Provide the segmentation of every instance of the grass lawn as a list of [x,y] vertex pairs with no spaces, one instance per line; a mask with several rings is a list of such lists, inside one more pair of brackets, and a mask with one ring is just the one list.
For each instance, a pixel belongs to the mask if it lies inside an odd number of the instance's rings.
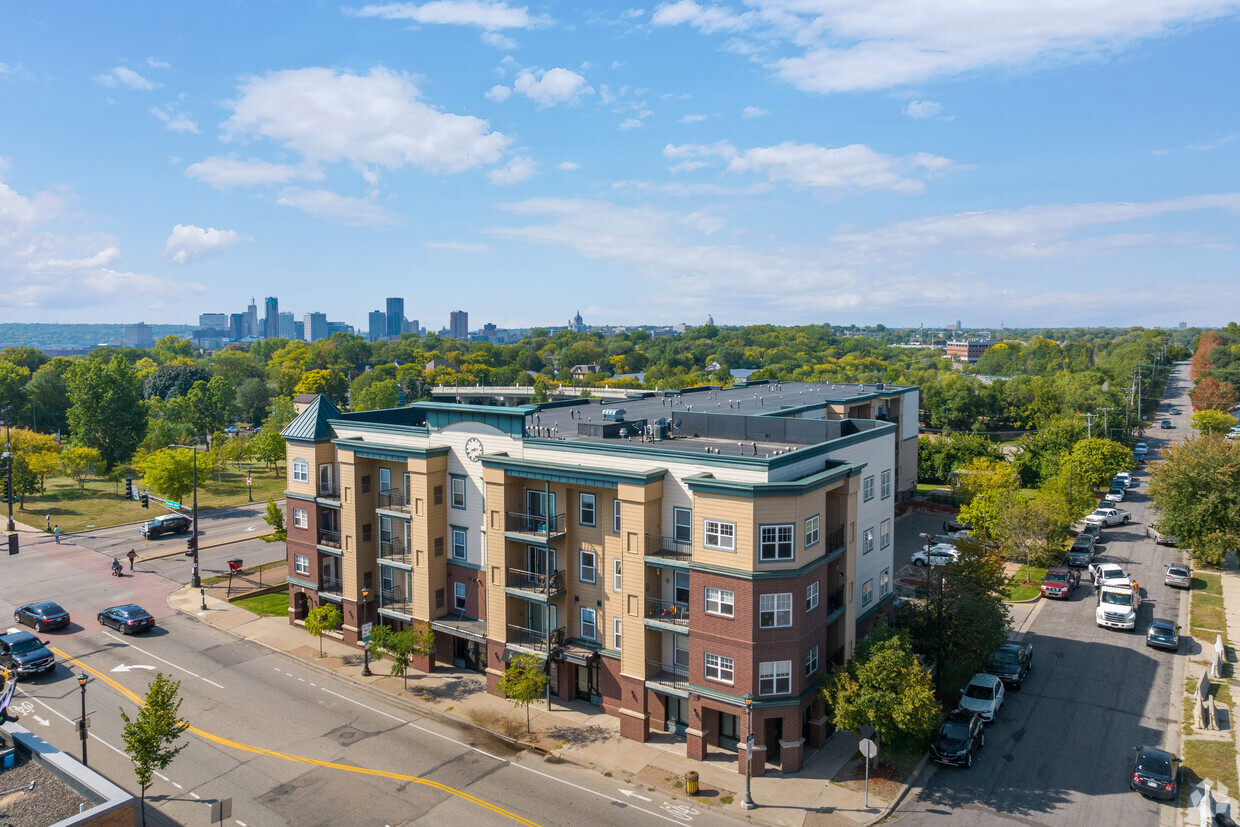
[[1221,575],[1197,571],[1193,571],[1193,577],[1192,588],[1194,592],[1204,592],[1205,594],[1222,596]]
[[1237,768],[1234,742],[1230,739],[1223,741],[1190,739],[1185,740],[1183,760],[1184,773],[1181,784],[1189,787],[1206,779],[1212,780],[1216,787],[1225,786],[1229,791],[1237,789]]
[[917,489],[918,493],[927,493],[941,490],[950,491],[950,487],[946,484],[934,483],[917,483]]
[[[1040,595],[1040,587],[1048,569],[1041,567],[1021,567],[1018,573],[1014,575],[1005,588],[1003,595],[1006,600],[1012,601],[1029,600]],[[1025,582],[1026,571],[1028,571],[1029,581]]]
[[289,599],[287,591],[244,598],[236,600],[234,604],[239,606],[258,615],[268,617],[287,617],[289,607]]
[[[258,575],[258,572],[288,565],[285,560],[278,560],[262,564],[243,568],[234,574],[234,579],[241,576],[253,578]],[[229,573],[202,578],[202,582],[206,585],[212,585],[227,582],[229,578]]]
[[[102,527],[146,520],[165,512],[159,505],[144,510],[138,501],[124,499],[125,482],[114,483],[103,480],[89,480],[82,492],[75,481],[66,477],[55,477],[46,480],[46,493],[27,497],[23,508],[14,509],[14,518],[41,529],[45,524],[44,515],[50,515],[52,524],[60,526],[62,532],[80,531],[89,527]],[[248,501],[244,472],[230,468],[217,475],[199,479],[198,501],[200,510],[244,504]],[[262,502],[269,498],[281,499],[286,486],[285,475],[268,469],[254,468],[253,472],[253,497],[256,502]]]
[[1225,631],[1225,618],[1222,597],[1204,592],[1194,592],[1192,597],[1191,610],[1191,628],[1220,631]]

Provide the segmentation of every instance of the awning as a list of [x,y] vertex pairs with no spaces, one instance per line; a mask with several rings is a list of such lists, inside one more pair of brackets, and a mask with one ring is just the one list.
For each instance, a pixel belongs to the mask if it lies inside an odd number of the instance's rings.
[[451,614],[430,621],[431,628],[435,631],[480,643],[486,643],[486,621],[477,619],[462,615]]
[[572,663],[583,666],[587,666],[592,660],[600,657],[598,651],[587,647],[571,643],[567,643],[562,649],[562,657],[565,662]]
[[505,646],[502,653],[502,661],[505,663],[510,663],[516,655],[531,655],[540,659],[544,663],[546,659],[546,653],[536,654],[527,650],[519,649],[509,646]]

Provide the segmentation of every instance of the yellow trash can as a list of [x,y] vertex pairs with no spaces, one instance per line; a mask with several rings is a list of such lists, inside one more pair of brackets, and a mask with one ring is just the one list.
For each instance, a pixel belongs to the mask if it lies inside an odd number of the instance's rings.
[[686,773],[685,780],[685,789],[687,794],[694,795],[698,794],[699,790],[699,774],[695,771],[690,771]]

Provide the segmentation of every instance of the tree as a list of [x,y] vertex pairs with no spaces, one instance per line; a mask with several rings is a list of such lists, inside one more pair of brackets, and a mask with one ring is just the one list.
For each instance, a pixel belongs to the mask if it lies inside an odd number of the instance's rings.
[[123,357],[116,354],[106,366],[98,360],[89,358],[75,364],[65,376],[72,405],[68,412],[68,422],[75,441],[98,450],[108,465],[128,460],[145,435],[146,427],[146,409],[141,402],[140,383],[133,369]]
[[264,462],[269,467],[275,467],[278,476],[278,465],[279,461],[285,458],[285,441],[278,431],[270,430],[264,428],[252,441],[253,456],[255,460]]
[[12,467],[12,494],[19,502],[19,507],[24,510],[24,497],[39,492],[39,476],[30,466],[25,454],[15,453],[11,457]]
[[277,542],[287,542],[287,529],[284,517],[284,512],[275,504],[274,499],[269,498],[263,520],[274,529],[271,533],[260,536],[261,540],[268,543]]
[[898,748],[917,748],[933,733],[938,723],[940,711],[929,672],[920,664],[906,634],[888,632],[886,637],[872,638],[869,645],[861,646],[845,668],[831,673],[824,682],[823,692],[837,730],[856,732],[867,726],[873,727],[881,743]]
[[67,414],[70,404],[67,389],[63,377],[54,364],[49,363],[39,367],[25,387],[25,393],[31,405],[32,425],[48,432],[63,431],[67,425]]
[[179,501],[193,490],[196,461],[198,484],[203,485],[214,469],[214,458],[210,452],[195,452],[191,449],[181,448],[168,448],[138,457],[135,466],[142,474],[144,482],[149,490],[157,492],[164,498]]
[[309,612],[304,623],[307,632],[319,639],[319,656],[323,658],[322,641],[323,634],[338,629],[342,624],[343,619],[339,608],[330,603],[324,603]]
[[80,491],[84,491],[85,482],[87,478],[98,473],[104,465],[100,452],[94,449],[78,445],[65,448],[59,455],[60,468],[63,474],[78,481]]
[[267,410],[270,403],[270,393],[266,380],[251,377],[244,380],[237,387],[235,398],[235,404],[239,415],[243,421],[256,425],[260,424],[267,415]]
[[161,366],[146,376],[143,385],[143,396],[148,399],[157,397],[165,400],[186,395],[195,384],[211,379],[210,371],[202,365],[189,365],[171,364]]
[[533,654],[515,654],[497,684],[498,690],[517,707],[524,707],[527,712],[527,735],[530,731],[530,704],[542,697],[548,679],[543,670],[543,660]]
[[391,627],[382,625],[373,627],[369,644],[372,657],[381,657],[386,654],[392,658],[390,674],[396,677],[401,677],[407,688],[407,677],[413,656],[427,657],[435,652],[434,632],[427,623],[417,623],[410,630],[396,631]]
[[1006,498],[999,503],[993,527],[992,537],[1009,556],[1026,563],[1026,581],[1029,567],[1034,564],[1043,565],[1055,562],[1062,556],[1064,543],[1068,535],[1068,523],[1063,520],[1063,514],[1054,508],[1053,501],[1045,497],[1026,498],[1017,494]]
[[295,396],[304,393],[325,395],[338,405],[343,403],[348,387],[347,379],[337,370],[333,369],[324,370],[309,370],[304,373],[294,389]]
[[14,364],[4,359],[0,359],[0,411],[6,410],[15,412],[23,409],[27,403],[24,389],[31,377],[30,371],[25,367]]
[[374,382],[362,390],[354,401],[353,407],[355,411],[377,410],[396,407],[398,403],[398,396],[399,386],[393,378]]
[[1191,417],[1190,422],[1192,428],[1196,430],[1204,437],[1215,435],[1224,435],[1232,428],[1236,426],[1238,421],[1236,417],[1223,411],[1208,409],[1196,411]]
[[976,458],[956,472],[956,488],[969,500],[960,510],[960,519],[973,526],[982,540],[990,539],[1000,504],[1019,489],[1019,480],[1013,467],[1003,459]]
[[1097,489],[1108,486],[1116,473],[1133,468],[1132,451],[1123,445],[1110,439],[1094,438],[1086,438],[1075,443],[1065,461],[1073,467],[1074,475],[1079,474],[1092,488]]
[[179,718],[181,700],[179,696],[180,682],[158,673],[148,687],[144,702],[132,720],[122,707],[120,714],[124,722],[123,740],[141,789],[141,802],[142,824],[145,825],[145,793],[152,782],[155,772],[165,770],[186,745],[178,742],[189,724]]
[[1240,400],[1240,393],[1233,384],[1222,382],[1208,376],[1201,379],[1189,394],[1195,410],[1211,409],[1223,411],[1231,410]]
[[1240,548],[1240,442],[1214,438],[1196,438],[1180,444],[1167,446],[1162,453],[1162,460],[1152,465],[1149,492],[1154,505],[1160,511],[1159,528],[1177,539],[1180,546],[1193,549],[1194,558],[1205,562],[1208,558],[1198,554],[1208,554],[1206,542],[1208,538],[1225,549]]

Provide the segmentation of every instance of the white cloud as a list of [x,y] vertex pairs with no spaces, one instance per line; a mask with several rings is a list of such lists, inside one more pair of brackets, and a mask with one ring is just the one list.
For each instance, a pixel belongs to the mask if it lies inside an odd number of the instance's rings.
[[619,131],[626,131],[644,127],[645,123],[641,120],[637,118],[629,118],[622,121],[618,126]]
[[249,186],[286,183],[300,175],[297,167],[254,160],[245,161],[229,157],[213,156],[202,161],[192,164],[184,171],[187,177],[199,179],[213,187],[222,190],[237,186]]
[[1189,144],[1185,148],[1191,151],[1212,151],[1220,148],[1240,138],[1240,133],[1232,133],[1211,141]]
[[581,75],[571,70],[559,67],[544,71],[533,69],[524,69],[517,76],[514,85],[516,91],[543,107],[549,107],[561,104],[575,105],[580,102],[582,96],[594,94],[594,90]]
[[227,138],[239,135],[266,137],[302,154],[310,163],[348,161],[357,165],[371,165],[394,169],[412,165],[434,173],[455,173],[499,161],[511,139],[490,129],[489,122],[475,117],[445,113],[423,102],[411,78],[377,66],[364,76],[317,68],[281,71],[249,79],[240,88],[233,114],[224,125]]
[[942,110],[942,106],[939,102],[927,100],[925,101],[910,101],[906,106],[904,110],[905,114],[915,119],[921,119],[932,118],[938,115]]
[[21,63],[11,64],[0,61],[0,80],[11,78],[19,78],[23,80],[35,80],[36,76],[31,72]]
[[174,112],[169,109],[162,109],[158,107],[151,107],[150,113],[163,122],[168,130],[198,134],[199,130],[197,125],[187,114]]
[[518,48],[517,41],[510,37],[494,31],[486,31],[481,34],[481,39],[483,43],[497,49],[505,51],[512,51]]
[[394,225],[400,222],[399,216],[393,212],[364,199],[341,195],[327,190],[307,190],[299,188],[287,188],[281,192],[276,201],[279,205],[293,207],[320,218],[351,226]]
[[769,110],[754,106],[747,106],[742,110],[741,117],[744,119],[756,119],[770,114]]
[[511,96],[512,90],[508,86],[502,85],[494,85],[485,95],[486,98],[495,102],[504,102]]
[[563,161],[558,164],[558,169],[565,171],[575,171],[580,168],[580,164],[570,161]]
[[515,184],[531,179],[537,172],[539,164],[528,157],[519,155],[511,158],[504,167],[491,170],[487,174],[487,179],[491,184],[502,186]]
[[422,246],[431,249],[474,254],[482,254],[490,252],[490,246],[480,243],[470,243],[458,241],[426,241]]
[[135,90],[148,91],[160,88],[162,84],[150,81],[138,73],[126,67],[120,66],[113,68],[110,72],[94,77],[95,82],[106,87],[113,88],[122,85]]
[[346,13],[361,17],[369,17],[392,20],[407,20],[422,24],[437,24],[475,26],[488,30],[511,29],[529,29],[547,25],[551,22],[543,17],[531,16],[525,7],[515,8],[503,2],[487,2],[483,0],[433,0],[423,4],[405,3],[371,4],[358,9],[345,9]]
[[689,114],[682,116],[678,121],[683,124],[692,124],[701,122],[707,120],[708,116],[700,114]]
[[653,13],[651,23],[656,26],[667,26],[685,24],[692,26],[707,34],[718,32],[731,32],[743,30],[749,27],[755,17],[751,13],[737,14],[721,6],[702,6],[692,0],[679,0],[679,2],[660,4]]
[[241,236],[235,231],[178,224],[173,229],[165,244],[164,257],[173,263],[184,264],[189,261],[218,253],[241,240]]
[[145,62],[149,67],[159,69],[167,69],[171,68],[171,64],[153,57],[148,57]]

